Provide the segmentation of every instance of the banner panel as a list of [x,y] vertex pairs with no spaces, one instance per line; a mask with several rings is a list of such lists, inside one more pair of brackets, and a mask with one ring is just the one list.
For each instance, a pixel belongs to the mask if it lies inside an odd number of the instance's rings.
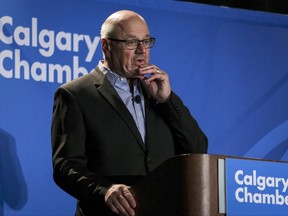
[[288,175],[287,173],[288,163],[270,162],[264,161],[246,160],[226,158],[226,199],[227,215],[230,216],[265,215],[269,216],[276,215],[287,215],[288,205]]

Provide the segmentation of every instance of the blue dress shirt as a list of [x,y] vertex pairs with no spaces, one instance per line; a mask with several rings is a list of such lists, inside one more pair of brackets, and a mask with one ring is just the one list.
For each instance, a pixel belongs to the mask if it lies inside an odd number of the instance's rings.
[[119,75],[109,69],[109,68],[105,67],[101,61],[99,61],[98,67],[106,76],[112,85],[119,95],[125,105],[130,112],[133,117],[139,131],[141,135],[143,141],[145,144],[145,103],[143,94],[140,83],[140,80],[136,79],[133,81],[133,85],[129,86],[128,80],[126,78]]

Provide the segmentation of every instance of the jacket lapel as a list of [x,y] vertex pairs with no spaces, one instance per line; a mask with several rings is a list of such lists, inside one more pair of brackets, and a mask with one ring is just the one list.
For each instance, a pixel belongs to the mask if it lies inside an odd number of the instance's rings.
[[94,77],[94,82],[96,86],[98,91],[108,102],[119,116],[126,124],[128,128],[129,128],[136,139],[138,143],[143,150],[145,150],[145,145],[143,141],[133,118],[129,111],[116,91],[109,81],[101,71],[97,68],[90,74]]
[[146,90],[142,85],[145,101],[145,120],[146,138],[146,149],[148,153],[149,151],[151,141],[150,143],[150,141],[154,133],[154,129],[155,111],[155,102],[149,92],[147,92],[147,88]]

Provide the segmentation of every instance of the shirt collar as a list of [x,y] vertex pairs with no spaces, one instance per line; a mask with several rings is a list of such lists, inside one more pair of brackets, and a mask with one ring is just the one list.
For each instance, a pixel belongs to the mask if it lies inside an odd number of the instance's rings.
[[112,71],[107,67],[103,64],[103,61],[99,61],[98,66],[98,67],[104,74],[113,86],[117,85],[115,84],[117,83],[121,83],[126,82],[127,84],[127,79],[125,77],[121,76],[116,73]]

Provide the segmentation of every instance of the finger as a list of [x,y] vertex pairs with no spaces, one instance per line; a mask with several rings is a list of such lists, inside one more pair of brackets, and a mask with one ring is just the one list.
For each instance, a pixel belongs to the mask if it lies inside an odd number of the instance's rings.
[[122,215],[134,216],[134,214],[135,214],[133,209],[131,207],[127,199],[122,195],[121,194],[118,198],[118,200],[122,208],[117,209],[122,213],[124,214]]
[[117,206],[117,204],[113,204],[116,202],[111,199],[109,199],[109,201],[108,199],[106,203],[107,205],[114,213],[119,214],[119,212],[116,206]]
[[112,211],[118,215],[119,215],[119,211],[118,210],[114,205],[115,204],[110,203],[112,204],[108,204],[108,205]]
[[150,65],[142,66],[139,67],[139,70],[144,71],[149,70],[155,68],[156,68],[156,66],[151,64]]
[[130,216],[130,215],[126,210],[124,206],[122,204],[119,198],[117,199],[116,199],[112,202],[112,206],[111,210],[120,215],[126,216]]
[[156,81],[165,81],[166,78],[164,77],[166,77],[165,74],[159,73],[155,73],[153,74],[149,77],[146,79],[145,80],[146,82],[150,82],[155,80]]
[[148,65],[150,66],[140,67],[139,69],[139,73],[142,74],[150,74],[148,73],[152,74],[156,73],[160,73],[162,72],[157,66],[153,65]]
[[135,208],[136,206],[136,202],[132,194],[129,189],[129,188],[123,190],[123,195],[127,200],[132,208]]

